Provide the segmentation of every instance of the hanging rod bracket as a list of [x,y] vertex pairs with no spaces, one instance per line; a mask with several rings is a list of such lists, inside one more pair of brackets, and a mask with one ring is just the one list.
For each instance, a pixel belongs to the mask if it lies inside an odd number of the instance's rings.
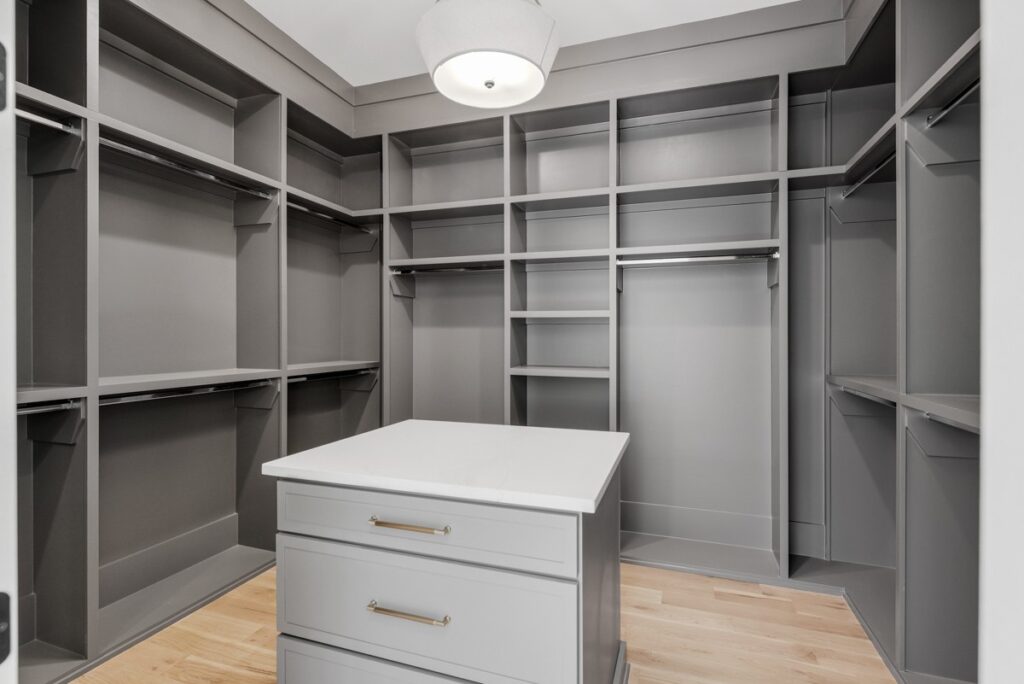
[[964,102],[969,97],[980,88],[981,80],[979,77],[937,111],[926,118],[925,128],[929,129],[938,124]]
[[374,234],[373,231],[365,227],[322,212],[317,211],[296,202],[288,201],[287,208],[297,210],[319,219],[361,232],[365,234]]
[[894,151],[881,162],[874,167],[854,183],[846,188],[841,194],[841,199],[846,199],[851,196],[878,173],[896,159],[896,152]]

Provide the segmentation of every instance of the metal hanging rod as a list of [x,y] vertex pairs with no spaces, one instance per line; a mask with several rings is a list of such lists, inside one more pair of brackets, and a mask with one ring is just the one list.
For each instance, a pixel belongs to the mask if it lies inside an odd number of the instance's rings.
[[368,234],[372,234],[372,231],[362,226],[350,223],[328,214],[313,210],[303,205],[289,201],[286,206],[291,209],[295,209],[322,220],[338,224]]
[[263,380],[250,383],[208,386],[161,392],[156,392],[107,397],[99,401],[100,406],[116,405],[174,398],[188,397],[269,387],[274,385],[273,380]]
[[853,194],[879,172],[896,159],[896,152],[893,152],[885,159],[865,174],[856,182],[843,191],[841,196],[844,200]]
[[16,117],[28,121],[70,134],[75,135],[79,135],[79,130],[73,126],[30,112],[20,109],[15,109]]
[[945,118],[975,92],[980,88],[980,76],[945,105],[937,112],[928,116],[926,120],[926,129],[930,129]]
[[479,267],[470,266],[460,267],[416,268],[393,268],[390,275],[422,275],[445,274],[462,274],[477,273],[500,272],[504,270],[504,266],[481,266]]
[[79,409],[83,406],[80,401],[67,401],[59,403],[42,405],[37,405],[21,407],[17,409],[17,416],[33,415]]
[[305,376],[288,377],[288,384],[294,384],[306,382],[313,382],[331,380],[348,379],[377,374],[377,369],[361,369],[352,371],[338,371]]
[[720,255],[706,256],[672,257],[640,259],[617,259],[617,267],[647,267],[669,265],[732,263],[745,263],[779,259],[779,253],[775,251],[769,253],[755,254]]
[[100,145],[158,165],[178,171],[222,186],[235,191],[244,192],[259,198],[269,200],[273,197],[269,192],[246,186],[202,170],[191,167],[110,139],[101,137],[99,141]]

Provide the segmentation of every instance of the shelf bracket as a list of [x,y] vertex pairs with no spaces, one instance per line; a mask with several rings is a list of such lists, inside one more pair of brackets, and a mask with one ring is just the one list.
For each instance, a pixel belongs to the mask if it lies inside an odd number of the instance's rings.
[[967,459],[974,460],[979,458],[979,435],[962,427],[953,424],[932,414],[910,411],[907,417],[907,428],[910,435],[921,451],[930,457]]
[[938,124],[958,107],[969,97],[980,88],[981,80],[982,79],[978,78],[936,112],[928,116],[925,123],[925,128],[929,129]]
[[414,299],[416,296],[416,287],[415,278],[410,276],[392,272],[390,280],[391,294],[395,297]]
[[235,404],[236,408],[242,408],[262,410],[270,410],[274,408],[280,394],[281,386],[281,382],[278,378],[271,381],[267,384],[250,389],[242,390],[235,393]]
[[65,445],[73,445],[77,443],[85,422],[85,412],[84,403],[80,401],[73,401],[45,405],[21,407],[18,411],[19,415],[30,416],[28,424],[28,438],[35,442]]
[[854,183],[846,188],[841,194],[841,199],[846,199],[852,195],[878,173],[896,159],[896,152],[893,152],[881,162],[866,173],[858,180]]
[[338,253],[340,256],[370,253],[375,250],[379,240],[379,235],[375,232],[363,230],[357,234],[343,233],[339,238],[339,249]]

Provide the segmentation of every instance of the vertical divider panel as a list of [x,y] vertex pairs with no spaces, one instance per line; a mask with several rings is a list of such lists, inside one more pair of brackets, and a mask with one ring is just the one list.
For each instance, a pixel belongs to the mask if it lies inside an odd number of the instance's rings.
[[[288,263],[288,211],[286,197],[277,204],[279,232],[277,269],[280,274],[277,305],[279,326],[278,333],[278,368],[282,369],[281,376],[279,402],[279,439],[278,454],[283,457],[287,454],[288,434],[288,404],[289,400],[287,376],[288,350]],[[276,145],[279,171],[277,177],[281,179],[283,187],[287,187],[288,182],[287,165],[287,98],[282,96],[278,98],[278,124],[274,138]]]
[[513,424],[513,379],[511,375],[512,356],[512,323],[511,318],[512,302],[512,284],[511,263],[513,219],[510,197],[526,190],[516,186],[513,176],[517,179],[525,179],[525,135],[511,115],[505,114],[503,118],[503,191],[504,200],[503,215],[503,309],[504,321],[503,344],[503,383],[504,423],[508,425]]
[[[897,421],[900,437],[897,441],[896,490],[896,580],[895,633],[894,656],[896,667],[903,671],[906,665],[907,497],[907,439],[902,435],[908,414],[902,398],[907,390],[907,325],[906,318],[907,296],[906,266],[907,250],[907,206],[906,171],[907,165],[906,120],[898,120],[896,128],[896,255],[897,323],[896,376],[897,390],[901,399],[897,404]],[[897,29],[897,86],[895,107],[899,108],[901,80],[899,65],[902,55],[899,45],[901,32]]]
[[[773,460],[773,495],[778,497],[773,510],[775,552],[779,565],[780,577],[785,578],[789,575],[789,345],[789,211],[788,180],[781,177],[776,197],[777,207],[774,213],[779,246],[778,270],[775,299],[776,317],[774,334],[776,349],[773,355],[777,365],[774,372],[774,405],[773,428],[775,432]],[[776,151],[779,171],[788,168],[789,100],[788,90],[789,84],[788,74],[780,74],[775,109],[777,116],[775,123]]]
[[[99,407],[99,253],[100,231],[99,206],[99,125],[94,119],[85,121],[86,154],[87,216],[86,298],[87,304],[86,329],[87,389],[85,407],[87,425],[92,427],[86,431],[86,529],[87,643],[86,656],[90,659],[100,656],[100,645],[95,637],[98,629],[99,597]],[[89,31],[98,35],[98,0],[90,0]],[[98,38],[97,51],[90,51],[90,59],[98,60]],[[98,64],[93,62],[92,71],[98,70]]]
[[85,26],[86,70],[86,107],[91,111],[99,111],[100,107],[99,98],[99,63],[100,41],[99,10],[100,0],[86,0]]
[[608,326],[609,342],[609,378],[608,382],[609,400],[609,419],[608,430],[618,431],[618,370],[619,366],[618,346],[619,272],[617,265],[618,233],[618,197],[617,193],[618,179],[618,99],[612,99],[609,103],[609,166],[609,235],[608,244],[610,249],[609,266],[609,322]]

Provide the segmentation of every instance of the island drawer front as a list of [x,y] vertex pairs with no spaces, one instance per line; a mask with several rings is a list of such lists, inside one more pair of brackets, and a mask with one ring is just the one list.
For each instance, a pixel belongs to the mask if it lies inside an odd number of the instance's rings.
[[[574,583],[352,545],[279,534],[278,539],[278,628],[281,633],[484,684],[576,684],[578,673],[577,587]],[[437,623],[427,625],[410,617]]]
[[280,635],[278,639],[278,684],[327,684],[349,682],[356,684],[465,684],[464,680],[458,680],[333,648]]
[[[575,579],[577,575],[578,543],[578,518],[571,514],[527,510],[287,481],[278,484],[278,527],[280,531],[373,546],[419,554]],[[415,531],[382,526],[393,523],[415,526]]]

